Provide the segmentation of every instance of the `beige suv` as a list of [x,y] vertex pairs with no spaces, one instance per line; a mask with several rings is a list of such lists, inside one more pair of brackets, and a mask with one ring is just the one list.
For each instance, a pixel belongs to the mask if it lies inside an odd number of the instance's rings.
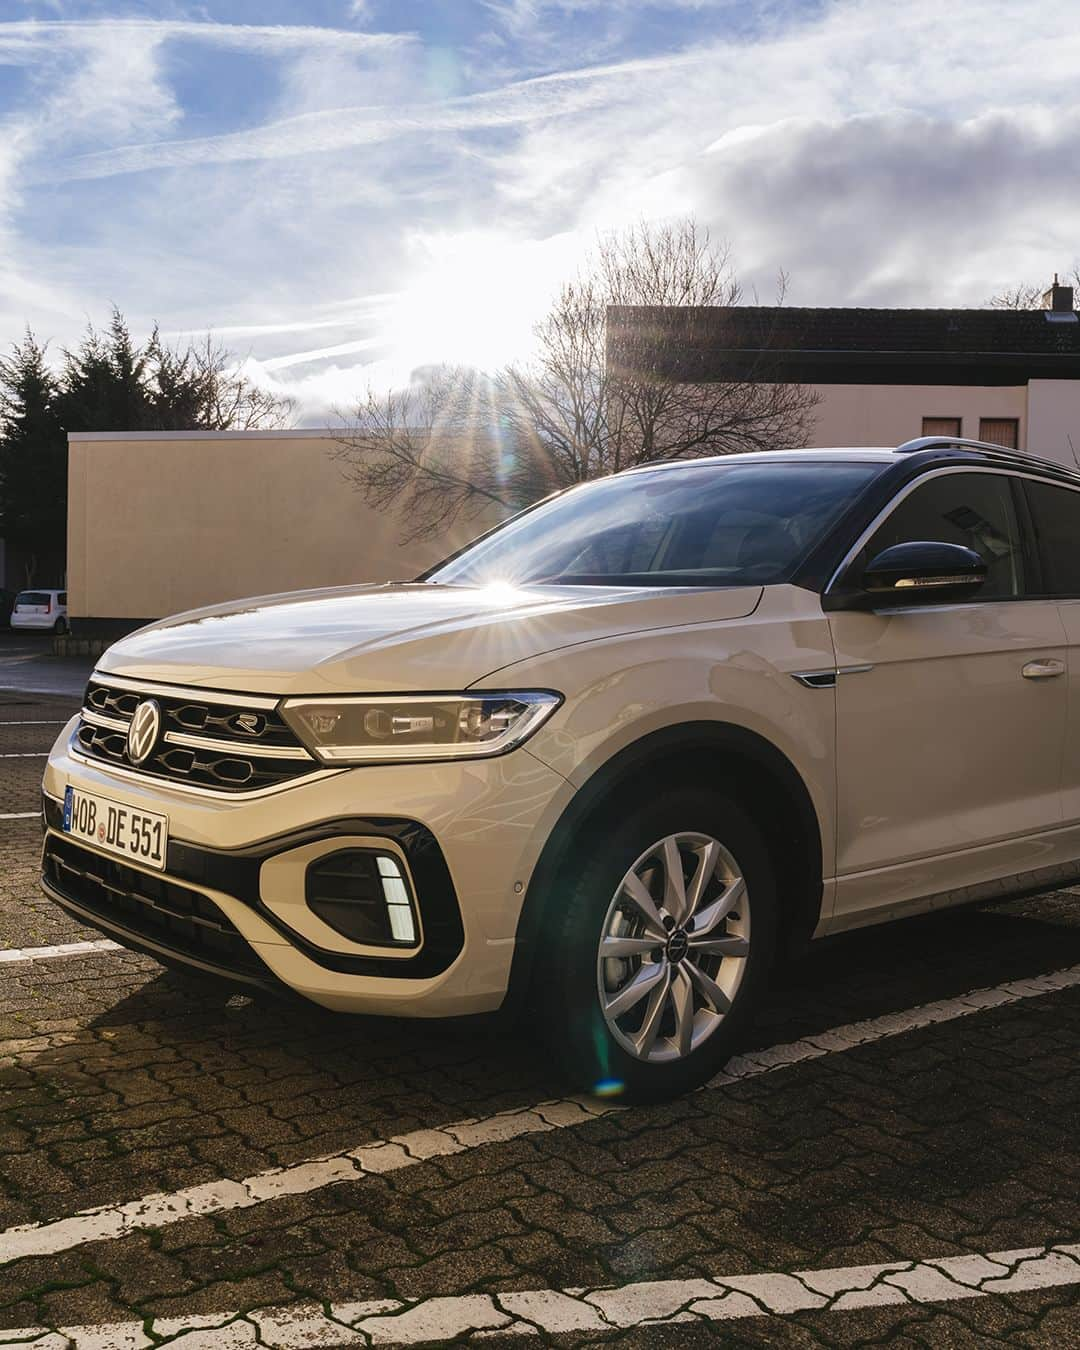
[[418,581],[279,595],[197,611],[149,626],[111,647],[90,680],[83,709],[57,740],[44,777],[43,886],[77,919],[164,960],[261,986],[284,985],[334,1010],[429,1017],[526,1006],[572,1076],[591,1089],[646,1099],[676,1093],[708,1079],[731,1051],[778,954],[825,934],[958,903],[1050,888],[1080,876],[1080,641],[1080,476],[1046,462],[971,443],[921,440],[890,450],[791,451],[645,466],[563,492],[509,521]]

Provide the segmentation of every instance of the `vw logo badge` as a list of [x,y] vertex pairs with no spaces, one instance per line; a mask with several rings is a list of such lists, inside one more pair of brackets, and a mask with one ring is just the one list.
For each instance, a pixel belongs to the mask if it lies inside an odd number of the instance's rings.
[[126,753],[130,763],[136,766],[141,765],[152,751],[158,739],[161,727],[161,708],[154,699],[146,699],[138,704],[128,728],[126,744]]

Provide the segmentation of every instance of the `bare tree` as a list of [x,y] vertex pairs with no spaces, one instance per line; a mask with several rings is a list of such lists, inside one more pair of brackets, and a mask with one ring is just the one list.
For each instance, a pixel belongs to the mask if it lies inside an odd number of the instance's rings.
[[458,519],[471,520],[489,510],[500,517],[536,498],[525,480],[530,469],[499,436],[498,387],[496,381],[471,368],[441,365],[418,370],[408,387],[381,394],[370,389],[355,410],[353,425],[336,436],[337,447],[331,452],[341,464],[345,476],[377,510],[398,507],[402,521],[402,543],[441,532]]
[[[505,371],[511,416],[523,436],[534,434],[562,482],[580,481],[656,458],[686,458],[806,443],[811,427],[810,412],[818,400],[807,388],[776,379],[767,353],[773,337],[767,320],[762,322],[754,368],[733,379],[693,383],[674,375],[647,323],[620,333],[619,363],[609,361],[608,322],[610,307],[677,307],[684,310],[687,337],[696,310],[740,306],[743,291],[731,268],[728,250],[689,220],[656,228],[643,224],[603,238],[582,274],[564,287],[550,313],[538,329],[538,353],[531,366]],[[778,300],[782,302],[785,280],[781,276]]]
[[[988,303],[990,308],[1012,310],[1028,310],[1041,308],[1042,298],[1048,289],[1046,285],[1038,285],[1030,283],[1020,283],[991,297]],[[1080,264],[1078,264],[1066,278],[1064,283],[1080,290]]]
[[152,341],[157,363],[155,378],[162,397],[172,388],[188,395],[195,403],[194,415],[198,425],[214,430],[280,429],[290,426],[295,409],[295,401],[258,385],[245,375],[233,356],[208,333],[200,341],[183,348],[171,349],[162,344],[155,329]]
[[374,506],[400,510],[406,541],[440,532],[458,519],[513,511],[553,490],[656,458],[687,458],[806,443],[817,396],[805,387],[769,377],[767,325],[763,330],[756,368],[720,382],[689,383],[668,372],[646,340],[615,368],[608,360],[608,315],[610,306],[726,307],[740,304],[742,293],[725,249],[689,220],[669,226],[640,225],[601,238],[577,275],[562,286],[548,314],[535,326],[536,354],[528,364],[508,366],[492,377],[445,367],[426,372],[410,389],[383,397],[370,392],[357,409],[354,424],[338,435],[338,454],[347,476]]

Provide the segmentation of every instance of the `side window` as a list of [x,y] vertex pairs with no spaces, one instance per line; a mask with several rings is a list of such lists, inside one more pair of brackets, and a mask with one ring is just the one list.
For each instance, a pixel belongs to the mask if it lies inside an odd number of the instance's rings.
[[988,577],[975,598],[982,600],[1015,598],[1024,594],[1024,559],[1020,532],[1014,508],[1010,479],[990,473],[961,472],[939,476],[914,489],[897,507],[871,539],[864,555],[868,559],[893,544],[916,541],[939,541],[964,545],[977,551],[988,564]]
[[1042,554],[1046,591],[1051,595],[1080,597],[1080,492],[1028,480],[1025,485],[1036,537]]

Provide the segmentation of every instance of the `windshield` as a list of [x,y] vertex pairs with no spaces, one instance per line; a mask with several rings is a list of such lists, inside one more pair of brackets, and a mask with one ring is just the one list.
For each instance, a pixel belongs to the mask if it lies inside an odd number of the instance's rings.
[[881,466],[872,463],[815,461],[802,464],[788,459],[771,463],[733,461],[612,476],[577,488],[525,513],[427,575],[427,580],[442,584],[477,585],[508,584],[727,586],[771,584],[785,579]]

